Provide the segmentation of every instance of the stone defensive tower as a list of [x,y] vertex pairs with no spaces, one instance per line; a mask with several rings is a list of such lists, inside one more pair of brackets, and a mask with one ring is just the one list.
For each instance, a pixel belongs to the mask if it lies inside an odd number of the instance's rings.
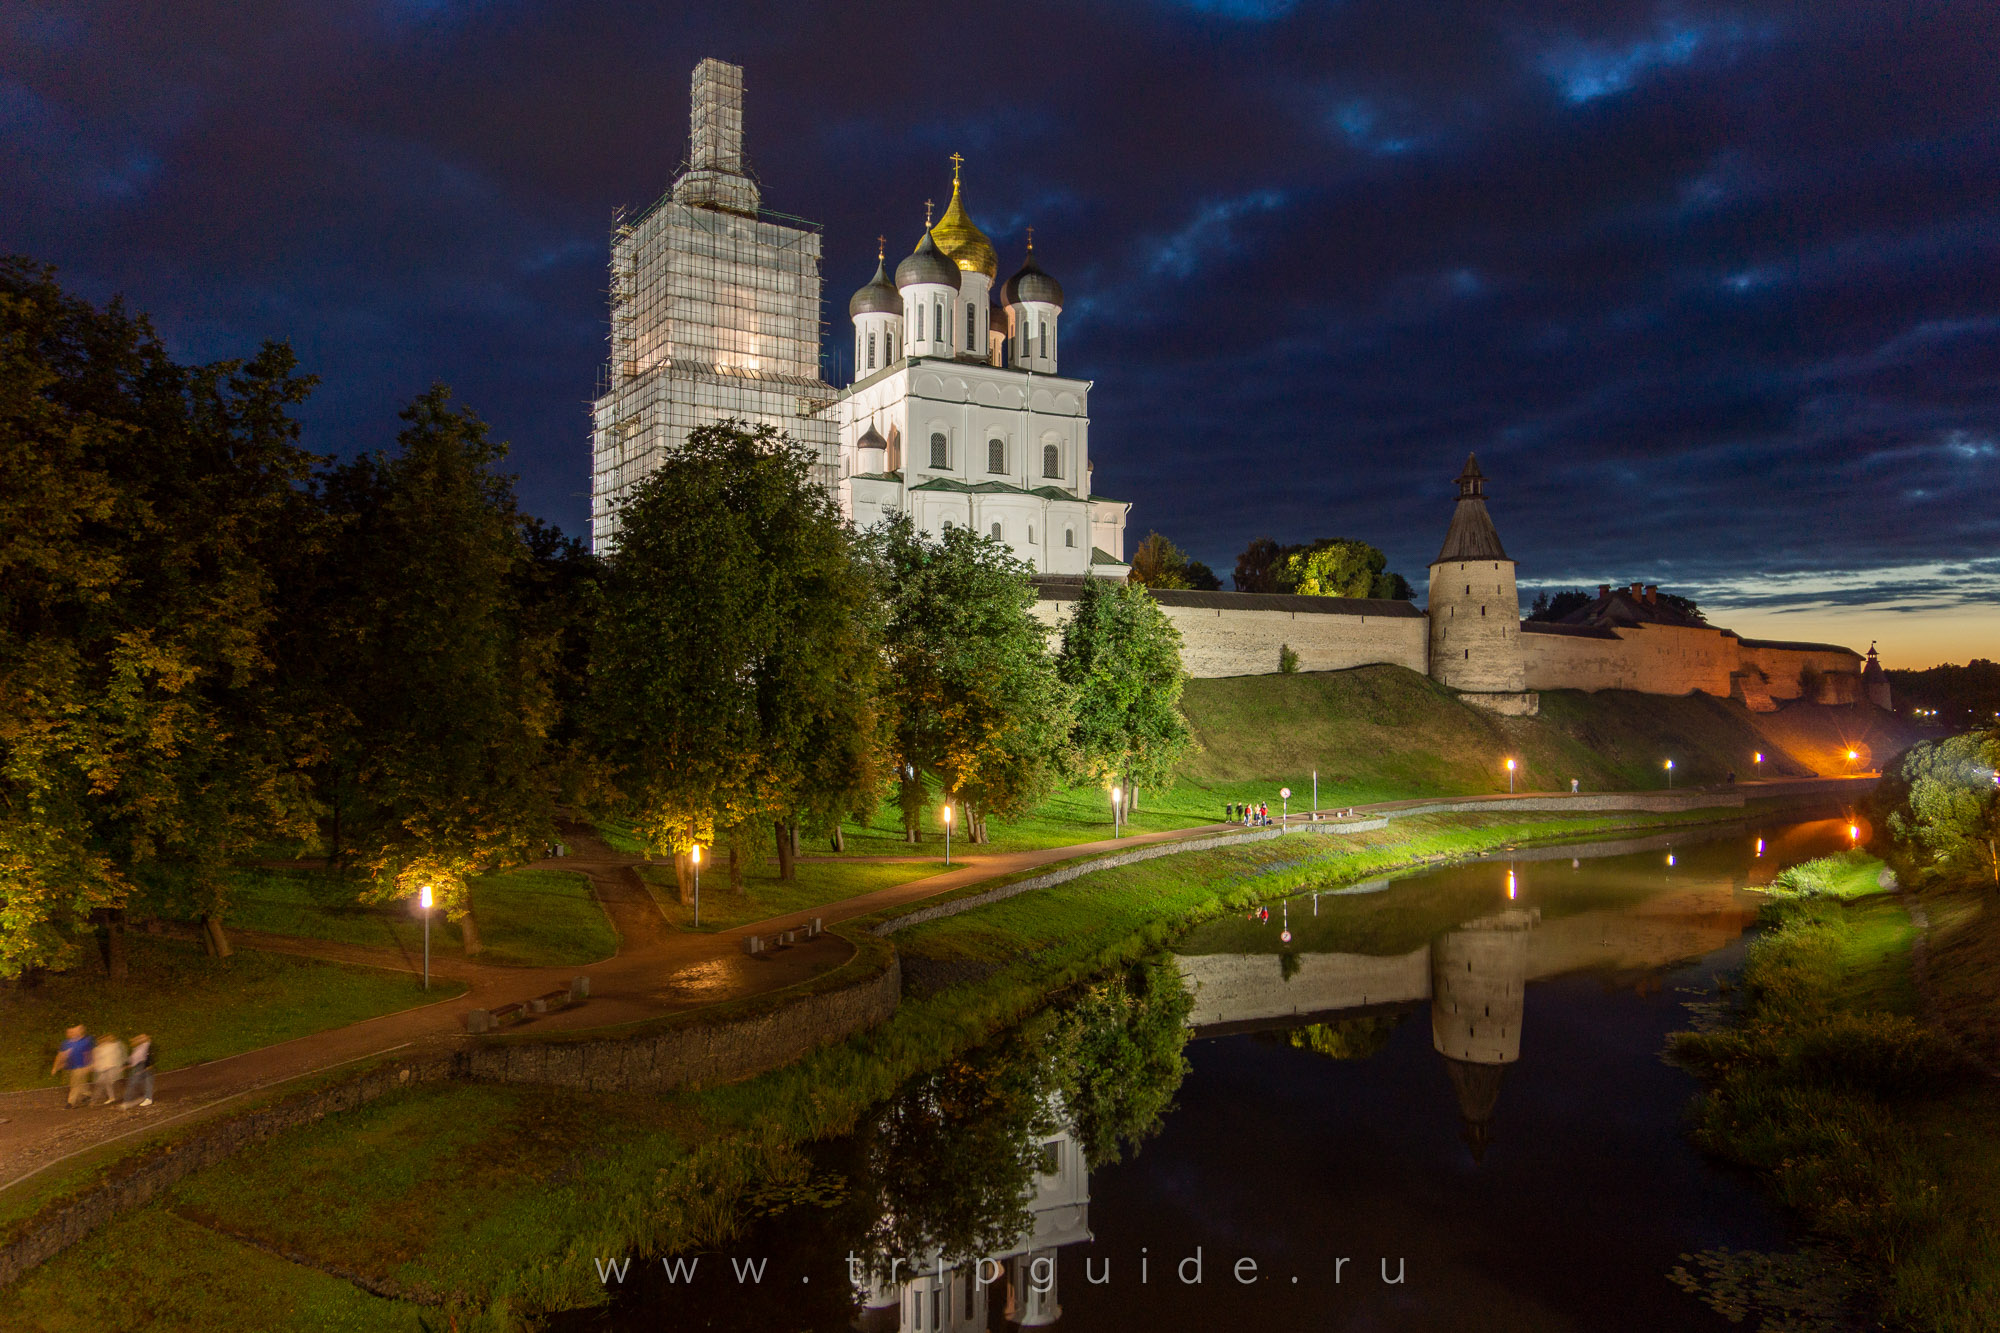
[[1466,702],[1506,714],[1530,715],[1537,711],[1539,697],[1526,691],[1515,564],[1505,552],[1483,498],[1485,479],[1472,455],[1457,480],[1458,496],[1454,514],[1438,558],[1431,563],[1428,603],[1430,676],[1449,688],[1465,693]]
[[1511,909],[1464,925],[1434,940],[1431,948],[1433,1044],[1443,1058],[1460,1103],[1463,1134],[1476,1159],[1483,1157],[1505,1067],[1519,1060],[1530,930],[1538,919],[1534,912]]

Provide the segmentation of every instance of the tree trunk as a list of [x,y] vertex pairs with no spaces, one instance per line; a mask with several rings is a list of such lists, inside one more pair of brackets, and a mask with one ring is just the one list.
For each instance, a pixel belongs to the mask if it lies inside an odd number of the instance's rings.
[[126,924],[124,908],[103,908],[95,913],[99,929],[100,948],[108,979],[115,981],[127,980],[129,972],[125,933]]
[[468,957],[476,956],[481,952],[482,947],[474,915],[469,908],[458,922],[460,927],[464,953]]
[[692,862],[687,852],[674,852],[673,863],[675,869],[677,897],[680,904],[686,906],[693,902]]
[[741,895],[745,893],[740,830],[732,830],[728,840],[727,858],[729,887],[732,894]]
[[839,854],[844,852],[844,843],[843,832],[840,822],[836,821],[833,825],[830,837],[831,848],[834,853]]
[[214,915],[205,915],[202,919],[204,949],[209,955],[217,957],[229,957],[232,951],[220,918]]
[[797,829],[795,823],[780,820],[774,822],[774,835],[779,864],[779,879],[783,882],[794,882],[796,877],[795,860],[797,853]]

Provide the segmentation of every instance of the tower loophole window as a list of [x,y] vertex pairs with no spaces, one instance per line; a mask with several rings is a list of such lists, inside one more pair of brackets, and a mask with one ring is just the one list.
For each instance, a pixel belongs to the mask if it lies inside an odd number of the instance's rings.
[[990,473],[1000,474],[1006,472],[1005,447],[1003,440],[996,438],[989,440],[988,449],[988,469]]
[[1058,447],[1053,444],[1044,445],[1043,454],[1043,474],[1045,478],[1061,478],[1060,453]]
[[942,433],[933,433],[930,438],[930,466],[934,468],[947,468],[949,464],[949,451],[947,437]]

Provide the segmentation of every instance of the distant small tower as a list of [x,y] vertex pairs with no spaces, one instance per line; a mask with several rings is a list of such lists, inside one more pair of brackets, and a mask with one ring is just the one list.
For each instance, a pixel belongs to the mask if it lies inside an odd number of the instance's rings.
[[1879,662],[1875,643],[1871,642],[1862,675],[1864,690],[1867,700],[1876,707],[1886,711],[1892,711],[1892,695],[1890,682]]
[[1429,593],[1430,675],[1445,686],[1466,693],[1466,702],[1504,713],[1529,715],[1537,711],[1538,697],[1526,691],[1515,564],[1504,551],[1483,497],[1485,479],[1471,454],[1457,480],[1458,496],[1453,517],[1438,558],[1431,564]]

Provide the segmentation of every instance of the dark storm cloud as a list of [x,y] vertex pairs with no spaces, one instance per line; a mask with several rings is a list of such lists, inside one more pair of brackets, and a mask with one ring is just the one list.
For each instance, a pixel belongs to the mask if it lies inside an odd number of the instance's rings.
[[995,7],[423,4],[0,9],[0,245],[52,261],[91,296],[125,292],[186,356],[242,355],[266,337],[288,337],[325,381],[307,415],[315,444],[344,452],[385,443],[398,405],[435,378],[451,382],[513,442],[529,506],[576,530],[587,509],[587,401],[604,351],[603,265],[612,210],[657,198],[681,157],[689,69],[710,53],[746,65],[748,145],[771,207],[824,221],[831,348],[845,346],[844,298],[870,273],[876,234],[906,251],[963,151],[969,204],[1013,265],[1027,229],[1070,295],[1064,368],[1092,379],[1098,488],[1135,502],[1133,539],[1156,526],[1223,568],[1248,537],[1346,534],[1378,541],[1413,578],[1436,550],[1458,464],[1479,449],[1503,533],[1529,584],[1639,577],[1784,605],[1810,577],[1828,600],[1929,607],[1992,595],[2000,468],[2000,10],[1989,3],[1557,3],[1228,0],[1072,4]]

